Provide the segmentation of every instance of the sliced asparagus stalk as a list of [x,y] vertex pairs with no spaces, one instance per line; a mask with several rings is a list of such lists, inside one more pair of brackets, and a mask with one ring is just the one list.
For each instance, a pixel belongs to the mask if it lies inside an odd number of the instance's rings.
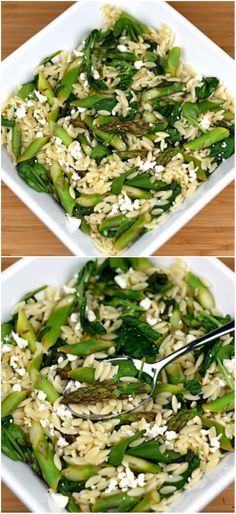
[[118,383],[108,382],[104,382],[101,384],[90,385],[86,387],[82,387],[77,390],[67,394],[64,397],[60,402],[66,404],[72,403],[89,404],[95,404],[100,401],[105,401],[111,399],[124,399],[130,395],[148,394],[151,389],[151,385],[138,382],[127,384],[123,382]]

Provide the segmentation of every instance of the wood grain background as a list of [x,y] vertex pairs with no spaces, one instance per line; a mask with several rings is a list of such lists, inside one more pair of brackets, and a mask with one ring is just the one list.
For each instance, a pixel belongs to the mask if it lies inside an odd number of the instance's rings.
[[[231,484],[218,496],[211,502],[207,506],[204,510],[204,512],[218,513],[221,512],[234,512],[234,486],[235,485]],[[21,501],[11,492],[5,484],[2,484],[2,512],[28,512],[28,511]],[[18,260],[17,258],[2,258],[2,271]],[[234,271],[234,258],[229,258],[221,258],[222,261]]]
[[[230,185],[221,193],[158,251],[158,255],[233,255],[233,232],[234,228],[233,211],[233,185]],[[35,216],[7,187],[3,185],[2,194],[3,231],[2,236],[2,254],[6,256],[15,255],[70,255],[70,252]],[[3,59],[72,4],[72,2],[43,2],[33,1],[29,2],[11,1],[4,1],[2,5],[3,24],[2,53]],[[233,56],[234,3],[230,1],[218,1],[200,2],[188,1],[180,2],[170,2],[173,6],[228,53]]]

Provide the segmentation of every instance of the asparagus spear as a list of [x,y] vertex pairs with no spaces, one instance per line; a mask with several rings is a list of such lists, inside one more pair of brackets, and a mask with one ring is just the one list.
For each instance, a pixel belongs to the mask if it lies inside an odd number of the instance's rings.
[[[44,377],[43,377],[38,369],[38,364],[34,358],[28,366],[28,371],[30,375],[34,389],[40,390],[45,393],[48,401],[52,404],[58,399],[60,395],[58,393],[50,382]],[[42,361],[42,354],[37,357],[40,363],[40,358]]]
[[123,190],[130,198],[135,199],[148,199],[152,198],[152,193],[149,192],[149,191],[136,187],[132,186],[127,184],[123,186]]
[[35,138],[24,151],[20,156],[17,161],[18,163],[31,159],[37,155],[38,153],[45,145],[49,140],[49,136],[45,136],[41,138]]
[[187,422],[200,414],[202,410],[201,407],[194,407],[196,408],[188,409],[182,408],[178,413],[172,416],[169,420],[167,424],[168,428],[168,430],[173,430],[177,432],[178,432],[183,428],[186,426]]
[[142,500],[132,509],[132,512],[150,512],[152,506],[158,504],[160,501],[160,496],[159,492],[153,489],[153,490],[146,494]]
[[29,390],[27,391],[23,390],[23,391],[9,393],[3,400],[1,404],[1,417],[3,418],[11,414],[11,412],[15,410],[27,397],[30,391]]
[[189,272],[187,276],[187,283],[190,288],[193,292],[194,295],[197,300],[202,306],[204,308],[208,310],[215,306],[215,301],[213,296],[209,290],[197,276],[190,272]]
[[41,93],[47,97],[48,103],[52,106],[54,103],[54,94],[52,89],[49,83],[45,77],[44,73],[41,70],[38,75],[38,89]]
[[110,134],[100,129],[96,128],[97,127],[93,125],[93,120],[90,116],[85,116],[85,120],[84,120],[86,124],[94,133],[98,138],[104,142],[104,144],[109,145],[115,148],[116,150],[121,151],[125,151],[127,147],[126,148],[126,144],[122,139],[122,138],[117,135],[112,133]]
[[97,203],[101,202],[103,198],[102,195],[98,194],[81,194],[79,198],[76,201],[77,204],[84,207],[94,207]]
[[84,134],[80,134],[77,136],[77,140],[80,142],[83,152],[84,150],[85,155],[90,155],[92,151],[92,149],[89,144],[87,140],[87,139]]
[[41,339],[43,345],[47,349],[54,345],[60,334],[61,326],[65,324],[72,309],[75,299],[74,295],[71,294],[66,296],[57,302],[52,311],[44,327],[45,331]]
[[65,146],[69,146],[73,141],[73,138],[68,134],[66,130],[51,119],[49,122],[50,129],[53,135],[56,137],[60,138],[62,142]]
[[167,464],[181,460],[183,457],[182,455],[174,451],[170,450],[166,450],[162,453],[159,447],[159,442],[156,440],[150,440],[128,450],[127,453],[131,455],[149,460],[153,462],[157,462],[157,463],[161,462]]
[[233,451],[233,447],[230,440],[226,435],[225,433],[225,429],[221,424],[217,422],[213,419],[204,417],[205,416],[201,416],[202,423],[204,428],[209,428],[214,427],[216,431],[217,435],[221,435],[220,440],[220,448],[226,451]]
[[100,401],[105,401],[111,399],[125,399],[128,395],[148,394],[151,390],[151,385],[138,382],[127,384],[123,382],[118,383],[108,382],[103,382],[102,384],[89,385],[89,386],[80,388],[76,391],[69,393],[62,398],[61,403],[67,404],[70,403],[91,404],[95,404]]
[[156,412],[154,411],[141,411],[135,412],[136,411],[133,412],[122,414],[119,416],[118,417],[120,421],[120,425],[127,424],[129,424],[136,421],[139,421],[144,418],[148,423],[150,423],[155,420],[156,416]]
[[88,480],[91,477],[97,474],[99,470],[98,466],[87,464],[83,465],[70,465],[62,470],[61,475],[67,479],[73,481],[79,482],[84,481],[84,482]]
[[80,56],[73,61],[69,64],[62,79],[58,92],[58,99],[60,103],[64,103],[69,97],[72,91],[73,84],[76,80],[82,68],[82,64],[83,60]]
[[147,212],[146,212],[140,216],[133,224],[130,228],[124,232],[116,239],[115,246],[116,250],[120,251],[127,247],[132,243],[143,233],[145,229],[145,225],[151,221],[151,215]]
[[95,383],[95,368],[89,367],[79,367],[81,368],[77,368],[68,372],[68,376],[73,379],[81,382],[85,382],[89,384],[91,384]]
[[147,460],[136,457],[126,454],[125,454],[122,462],[123,462],[124,465],[128,465],[130,469],[134,472],[143,473],[159,473],[161,470],[160,466]]
[[[139,497],[132,497],[128,495],[128,494],[124,492],[108,495],[103,496],[94,503],[92,507],[92,512],[128,512],[137,504]],[[124,509],[125,504],[128,508]]]
[[181,52],[181,48],[179,47],[174,47],[170,49],[168,53],[166,67],[166,72],[171,74],[170,75],[173,77],[175,77],[180,63]]
[[1,114],[1,126],[12,127],[14,127],[15,123],[14,119],[10,119],[4,118]]
[[130,121],[117,121],[113,119],[113,120],[106,124],[102,125],[102,130],[106,132],[113,133],[117,133],[126,134],[127,132],[133,134],[137,136],[143,136],[149,133],[154,133],[159,131],[163,131],[167,126],[166,122],[155,123],[150,125],[150,123],[144,122],[138,120]]
[[12,142],[12,151],[16,158],[18,159],[21,152],[21,130],[19,126],[18,125],[14,125],[12,129],[12,139],[11,144]]
[[146,430],[142,430],[137,432],[133,435],[127,438],[123,439],[118,443],[113,446],[109,454],[108,461],[109,464],[113,466],[117,466],[122,463],[125,454],[130,444],[138,439],[144,435],[145,431]]
[[34,353],[36,348],[36,342],[37,338],[33,328],[31,324],[26,317],[26,316],[23,310],[18,311],[17,325],[16,323],[16,329],[20,336],[27,340],[28,341],[28,345],[31,352]]
[[206,172],[202,169],[201,165],[201,161],[193,156],[186,153],[183,153],[184,161],[188,163],[191,162],[193,162],[195,167],[197,168],[197,177],[198,179],[203,181],[207,180],[207,176]]
[[216,128],[211,130],[197,138],[184,144],[184,147],[191,150],[198,150],[207,148],[220,141],[228,137],[230,134],[229,130],[223,127],[218,127]]
[[143,148],[139,150],[131,150],[121,151],[117,152],[121,160],[126,160],[135,158],[138,156],[139,156],[144,159],[147,155],[148,154],[148,150],[144,148]]
[[181,152],[181,148],[180,147],[176,147],[174,148],[168,148],[159,154],[156,159],[156,164],[166,166],[171,159],[176,155]]
[[182,385],[173,384],[167,383],[158,383],[155,387],[155,389],[153,395],[154,396],[160,393],[164,392],[168,392],[172,394],[176,394],[183,393],[187,392]]
[[230,411],[234,409],[234,391],[227,393],[213,401],[206,403],[203,404],[202,407],[205,412],[226,412]]
[[86,340],[82,340],[81,342],[70,345],[67,345],[60,347],[60,351],[70,354],[80,356],[89,355],[93,353],[95,353],[99,351],[107,350],[113,345],[111,342],[104,340],[92,339],[88,339]]
[[64,175],[60,167],[56,161],[53,161],[50,168],[50,175],[52,179],[55,189],[61,204],[68,214],[71,215],[73,211],[75,204],[75,202],[70,193],[70,188],[68,180]]
[[53,490],[57,490],[58,483],[61,477],[61,475],[54,463],[54,458],[53,451],[45,436],[41,426],[39,422],[33,421],[29,431],[30,441],[39,464],[43,477],[45,481]]
[[185,87],[186,86],[182,83],[178,82],[171,82],[170,85],[159,86],[155,88],[150,89],[144,92],[142,96],[142,100],[145,102],[148,102],[156,98],[165,96],[169,96],[177,92],[179,92],[184,91]]

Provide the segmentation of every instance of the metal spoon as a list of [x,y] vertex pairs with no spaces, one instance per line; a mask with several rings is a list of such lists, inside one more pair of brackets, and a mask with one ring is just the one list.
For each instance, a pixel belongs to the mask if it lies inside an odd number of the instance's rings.
[[[153,394],[159,374],[164,367],[175,360],[192,351],[197,349],[206,344],[229,333],[234,331],[235,327],[234,319],[227,324],[218,328],[211,332],[177,350],[171,354],[161,359],[154,364],[144,363],[140,360],[136,359],[132,359],[129,357],[117,357],[104,361],[107,362],[113,362],[119,360],[131,360],[138,370],[142,369],[142,371],[148,374],[152,379],[152,387],[151,391],[144,400],[143,400],[134,408],[118,413],[123,414],[130,412],[139,408],[146,403]],[[71,403],[68,406],[75,416],[84,419],[88,419],[94,421],[116,418],[118,414],[101,415],[93,415],[79,414],[74,411]],[[63,393],[64,396],[68,393],[67,386]]]

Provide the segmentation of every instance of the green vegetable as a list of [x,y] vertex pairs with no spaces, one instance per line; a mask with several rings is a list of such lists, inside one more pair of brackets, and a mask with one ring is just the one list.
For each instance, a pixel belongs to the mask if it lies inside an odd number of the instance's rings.
[[166,71],[168,74],[169,72],[172,77],[175,77],[180,63],[181,52],[181,48],[179,47],[174,47],[170,49],[167,56]]
[[155,88],[145,91],[142,96],[142,100],[145,102],[148,102],[156,98],[167,96],[169,96],[177,92],[181,92],[184,91],[185,87],[183,83],[177,82],[171,82],[170,85],[159,86]]
[[158,504],[160,501],[160,496],[159,492],[154,489],[153,490],[146,494],[142,500],[132,509],[132,512],[150,512],[152,506]]
[[138,168],[136,167],[132,167],[131,169],[123,173],[112,181],[111,192],[112,194],[116,194],[118,195],[121,191],[124,183],[128,176],[132,173],[138,170]]
[[34,91],[36,88],[36,80],[29,82],[21,86],[17,93],[17,96],[25,101],[30,95],[33,96]]
[[83,49],[84,57],[84,65],[86,70],[88,83],[89,83],[90,87],[96,90],[103,90],[101,91],[107,90],[107,86],[105,82],[103,80],[99,79],[94,79],[92,72],[92,55],[96,44],[99,39],[100,34],[99,30],[95,29],[90,32],[90,33],[86,39],[84,45]]
[[142,437],[145,432],[145,430],[144,430],[136,432],[133,436],[124,439],[120,441],[120,442],[113,446],[109,454],[108,459],[108,463],[113,466],[117,466],[122,463],[125,454],[130,444],[131,443]]
[[12,119],[8,119],[4,117],[1,114],[1,125],[4,126],[10,127],[14,127],[15,123],[16,122]]
[[157,294],[161,293],[163,294],[170,290],[173,286],[174,285],[169,282],[169,278],[166,273],[158,272],[153,272],[149,277],[147,281],[148,283],[148,290],[153,293],[157,293]]
[[193,140],[186,143],[184,143],[184,147],[191,150],[198,150],[206,148],[228,137],[229,135],[229,130],[223,127],[218,127],[213,129]]
[[215,77],[204,77],[202,81],[204,83],[203,84],[200,88],[199,86],[195,87],[196,96],[200,99],[202,100],[208,98],[216,89],[219,83],[219,80]]
[[131,455],[149,460],[152,462],[157,462],[157,463],[161,462],[167,464],[174,462],[181,461],[184,457],[180,454],[171,450],[166,450],[162,453],[159,448],[160,444],[157,440],[149,440],[151,441],[144,442],[137,446],[128,450],[127,453]]
[[41,138],[35,138],[23,152],[18,159],[18,163],[29,160],[36,156],[38,152],[42,149],[49,140],[49,136],[45,136]]
[[190,163],[188,162],[193,162],[194,164],[194,168],[196,168],[196,171],[198,180],[202,180],[203,181],[207,180],[207,175],[205,171],[205,170],[202,169],[201,165],[201,161],[193,156],[183,152],[184,162]]
[[12,392],[5,396],[1,403],[1,417],[3,418],[10,415],[12,411],[14,411],[27,397],[30,391],[28,389],[27,391],[23,390],[22,391],[16,392]]
[[221,435],[219,442],[220,442],[220,448],[226,451],[233,451],[233,447],[231,441],[225,434],[225,428],[221,424],[217,422],[213,419],[204,417],[205,416],[201,416],[202,423],[204,428],[209,428],[214,427],[217,435]]
[[132,456],[127,454],[128,455],[125,454],[122,462],[123,462],[124,465],[128,465],[130,469],[134,472],[141,473],[159,473],[161,470],[160,466],[147,460]]
[[167,183],[161,180],[151,180],[151,176],[147,173],[143,173],[136,175],[134,178],[128,179],[125,182],[127,185],[135,187],[139,187],[146,190],[151,191],[149,190],[159,191],[167,189],[168,186]]
[[68,376],[73,379],[81,382],[85,382],[91,384],[93,384],[95,381],[95,368],[89,367],[79,367],[81,368],[77,368],[68,372]]
[[123,491],[119,493],[112,494],[110,495],[106,495],[97,500],[92,506],[92,512],[129,512],[137,503],[139,499],[138,497],[133,498]]
[[26,294],[21,298],[21,301],[26,301],[31,298],[33,298],[40,292],[44,290],[49,286],[46,285],[42,285],[44,286],[39,286],[41,287],[34,289],[36,290],[33,290]]
[[98,194],[81,194],[79,198],[76,201],[77,204],[86,207],[92,207],[96,205],[98,203],[102,201],[102,195]]
[[151,221],[151,217],[149,213],[145,212],[144,214],[141,214],[139,218],[126,230],[116,239],[115,246],[116,250],[121,251],[127,247],[137,239],[144,232],[145,228],[145,224],[149,223]]
[[71,481],[81,482],[82,481],[86,481],[91,477],[97,474],[99,470],[98,466],[87,464],[83,465],[71,465],[65,468],[61,471],[62,476]]
[[86,115],[84,120],[86,124],[94,133],[97,138],[102,141],[106,145],[111,146],[117,150],[122,151],[126,150],[126,143],[122,140],[123,139],[114,133],[110,134],[100,129],[93,125],[93,119]]
[[41,374],[37,368],[34,364],[35,364],[34,360],[29,364],[28,369],[34,388],[41,391],[45,393],[48,401],[52,404],[58,399],[60,395],[58,393],[50,382],[43,376]]
[[152,329],[147,323],[136,318],[131,316],[121,316],[122,321],[122,325],[117,333],[118,337],[116,343],[122,354],[130,356],[134,358],[141,359],[144,357],[153,357],[157,355],[158,351],[158,347],[156,342],[161,336],[161,334]]
[[1,324],[1,340],[2,342],[6,342],[11,344],[15,344],[14,338],[13,338],[11,334],[15,329],[15,323],[13,319],[11,321],[5,322]]
[[125,184],[123,188],[124,193],[125,193],[132,199],[148,199],[152,198],[152,196],[151,192],[146,191],[142,189],[128,185]]
[[235,137],[231,136],[223,140],[212,145],[210,151],[210,156],[214,158],[214,161],[216,161],[218,165],[224,160],[228,158],[232,155],[234,154],[234,138]]
[[13,419],[10,415],[2,419],[1,449],[4,454],[11,459],[15,461],[27,462],[32,468],[35,473],[41,477],[41,471],[34,453],[32,446],[28,440],[24,431],[20,426],[14,424]]
[[57,92],[58,99],[61,104],[65,102],[69,97],[72,91],[72,89],[73,85],[81,71],[82,67],[82,63],[83,61],[80,56],[73,61],[69,64],[65,72],[60,85]]
[[14,125],[12,129],[12,151],[17,160],[20,155],[21,151],[21,130],[19,126],[18,125]]
[[197,300],[202,306],[205,309],[209,310],[215,306],[215,301],[213,296],[209,290],[198,277],[191,272],[188,272],[187,279],[187,283],[189,287],[192,291],[194,295]]
[[173,415],[167,422],[168,430],[172,430],[176,432],[178,432],[186,426],[188,421],[192,419],[196,416],[200,415],[202,411],[201,407],[197,407],[189,409],[185,408],[181,408],[181,409],[178,413]]
[[199,113],[202,113],[208,111],[217,111],[221,109],[221,105],[223,102],[223,100],[218,99],[214,99],[214,101],[204,100],[200,102],[197,104],[198,106]]
[[38,75],[38,89],[43,95],[47,97],[47,100],[50,105],[53,106],[54,102],[54,94],[52,89],[49,83],[45,77],[44,73],[41,70]]
[[164,130],[168,124],[166,122],[162,122],[156,123],[150,125],[150,123],[144,122],[138,120],[130,121],[117,121],[113,119],[107,123],[102,125],[102,129],[104,132],[126,134],[127,132],[133,134],[137,136],[143,136],[149,133],[153,133]]
[[102,145],[98,144],[94,147],[93,147],[90,155],[91,159],[95,159],[98,164],[100,164],[101,160],[106,157],[111,153],[109,149]]
[[75,299],[74,295],[70,294],[61,299],[57,301],[44,327],[44,332],[41,338],[41,341],[46,350],[55,344],[60,334],[61,326],[65,324],[70,314],[74,304]]
[[201,126],[201,125],[197,120],[199,113],[199,109],[197,104],[192,102],[185,102],[182,106],[182,114],[184,118],[186,118],[189,124],[194,126],[198,127],[198,129],[204,132],[204,131]]
[[133,17],[129,14],[125,12],[122,12],[119,19],[118,19],[114,25],[113,30],[114,37],[116,38],[120,37],[124,30],[127,36],[127,37],[134,41],[137,41],[139,36],[143,34],[144,33],[148,33],[149,31],[148,27],[138,21]]
[[36,344],[37,338],[34,330],[33,327],[27,318],[23,310],[18,311],[18,316],[16,326],[16,330],[20,336],[24,338],[28,343],[29,348],[32,353],[34,353],[36,348]]
[[73,141],[73,139],[64,128],[57,124],[55,121],[51,120],[50,120],[49,124],[50,128],[51,131],[54,136],[60,138],[62,142],[66,147],[70,145]]
[[203,410],[206,412],[210,411],[211,412],[226,412],[230,411],[234,409],[234,391],[227,393],[213,401],[206,403],[202,405]]
[[78,403],[87,405],[88,404],[95,404],[100,401],[106,401],[112,399],[125,399],[128,395],[148,394],[152,388],[147,384],[140,382],[130,383],[130,384],[122,382],[104,382],[100,384],[89,385],[85,387],[81,387],[77,390],[72,392],[65,395],[61,401],[62,404]]
[[63,207],[70,216],[72,213],[74,208],[75,202],[70,193],[70,185],[68,179],[64,175],[60,167],[56,161],[53,161],[50,168],[50,173],[54,187],[58,196],[60,202]]
[[39,422],[33,420],[29,431],[29,435],[32,446],[37,459],[44,479],[47,484],[55,491],[57,488],[61,475],[54,463],[54,455],[50,445],[47,440],[45,435]]
[[158,383],[155,387],[153,395],[154,396],[160,393],[164,392],[168,392],[172,394],[176,394],[183,393],[183,395],[186,391],[182,385],[166,383]]
[[94,261],[88,261],[79,273],[75,287],[78,293],[78,297],[77,301],[78,309],[80,312],[80,322],[83,329],[87,332],[92,335],[96,335],[97,334],[101,335],[106,333],[106,331],[101,323],[97,321],[89,321],[86,317],[86,290],[88,286],[89,281],[92,275],[95,271],[96,265]]
[[53,193],[53,184],[47,170],[43,165],[39,164],[35,158],[32,158],[19,163],[17,166],[17,170],[20,178],[26,182],[28,186],[29,186],[38,192],[48,192]]
[[190,392],[190,394],[194,395],[198,395],[201,391],[201,385],[196,379],[192,379],[192,380],[185,381],[184,384],[185,389]]
[[[188,481],[188,478],[191,477],[192,473],[195,469],[199,467],[200,463],[200,459],[198,455],[194,454],[192,451],[188,451],[185,457],[185,461],[188,463],[188,467],[186,471],[182,473],[181,474],[182,478],[178,481],[174,482],[174,486],[176,487],[176,490],[181,490]],[[173,485],[173,482],[167,480],[161,485],[160,492],[161,496],[171,496],[169,495],[173,493],[168,493],[162,492],[162,489],[167,486]]]
[[167,148],[156,157],[156,164],[165,166],[170,162],[173,157],[179,153],[180,153],[180,148],[176,147],[177,148]]
[[61,50],[57,50],[59,51],[56,51],[42,60],[40,63],[40,65],[44,65],[48,63],[48,62],[52,62],[52,59],[61,53]]
[[133,411],[131,412],[123,414],[122,414],[117,418],[121,421],[119,425],[128,424],[134,422],[139,421],[144,418],[148,423],[150,423],[155,420],[156,416],[156,412],[154,411]]
[[165,369],[169,380],[171,384],[177,384],[182,383],[185,381],[185,377],[181,364],[178,360],[175,361],[170,363]]
[[111,342],[103,340],[93,339],[87,339],[78,343],[74,343],[76,344],[62,346],[60,349],[62,352],[74,355],[81,356],[86,355],[90,355],[90,354],[109,349],[113,344]]

